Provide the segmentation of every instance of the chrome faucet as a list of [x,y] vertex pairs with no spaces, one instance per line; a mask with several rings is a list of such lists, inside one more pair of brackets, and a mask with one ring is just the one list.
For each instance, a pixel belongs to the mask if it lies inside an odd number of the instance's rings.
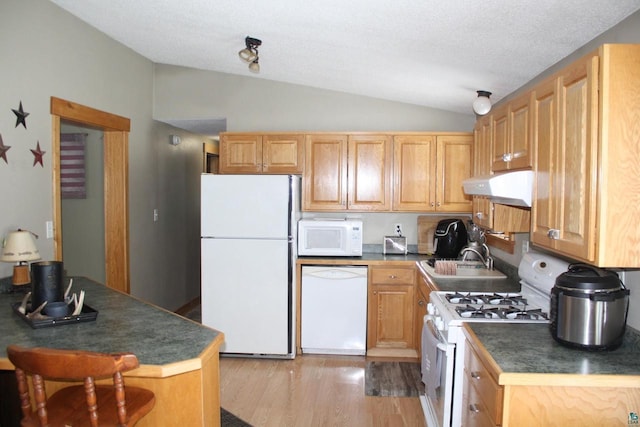
[[485,252],[485,255],[476,249],[471,247],[464,247],[460,253],[462,257],[462,261],[466,261],[469,253],[472,253],[476,254],[488,270],[494,270],[494,261],[490,254],[489,247],[485,244],[483,244],[482,247]]

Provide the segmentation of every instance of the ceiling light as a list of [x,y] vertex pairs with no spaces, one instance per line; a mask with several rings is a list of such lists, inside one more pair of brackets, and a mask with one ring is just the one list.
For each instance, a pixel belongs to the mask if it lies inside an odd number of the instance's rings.
[[473,105],[473,109],[476,114],[481,115],[486,115],[490,111],[492,106],[491,102],[489,98],[491,94],[491,92],[481,90],[477,91],[478,97],[474,100]]
[[250,72],[251,71],[257,73],[260,71],[260,68],[257,56],[256,59],[252,61],[249,65]]
[[245,39],[245,45],[247,46],[238,53],[240,58],[245,61],[249,63],[249,69],[254,72],[259,72],[260,69],[258,61],[258,47],[262,44],[261,40],[257,39],[247,36]]

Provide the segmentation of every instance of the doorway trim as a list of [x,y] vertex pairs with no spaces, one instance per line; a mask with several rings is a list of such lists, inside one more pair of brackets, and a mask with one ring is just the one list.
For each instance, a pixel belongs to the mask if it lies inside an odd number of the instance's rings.
[[62,262],[62,221],[60,179],[60,141],[61,119],[75,124],[104,131],[104,151],[103,156],[104,170],[105,263],[106,286],[126,293],[130,293],[130,284],[128,198],[128,139],[130,128],[130,119],[95,109],[55,97],[51,97],[50,110],[52,117],[52,163],[53,187],[54,258]]

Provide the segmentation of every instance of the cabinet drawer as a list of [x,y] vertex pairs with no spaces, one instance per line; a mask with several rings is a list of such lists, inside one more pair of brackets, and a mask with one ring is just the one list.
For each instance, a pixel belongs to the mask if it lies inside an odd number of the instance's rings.
[[485,366],[475,353],[471,346],[467,345],[465,349],[465,375],[472,386],[471,388],[476,390],[484,404],[488,410],[491,417],[495,420],[501,420],[502,414],[503,389],[491,376]]
[[371,282],[375,284],[392,284],[413,285],[415,278],[415,268],[378,268],[374,267],[371,271]]
[[464,387],[465,399],[464,398],[465,405],[462,409],[462,417],[463,425],[467,427],[486,427],[499,425],[497,421],[492,418],[492,413],[487,408],[481,397],[481,394],[472,383],[474,381],[467,371],[465,374],[465,383]]

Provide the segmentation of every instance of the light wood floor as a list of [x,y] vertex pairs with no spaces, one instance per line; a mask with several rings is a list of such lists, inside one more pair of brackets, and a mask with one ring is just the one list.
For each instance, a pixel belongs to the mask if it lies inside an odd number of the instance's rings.
[[365,357],[344,356],[303,355],[291,360],[282,360],[220,357],[221,406],[256,427],[317,426],[400,426],[425,427],[425,422],[419,399],[406,397],[366,397],[364,390],[364,374],[366,361]]

